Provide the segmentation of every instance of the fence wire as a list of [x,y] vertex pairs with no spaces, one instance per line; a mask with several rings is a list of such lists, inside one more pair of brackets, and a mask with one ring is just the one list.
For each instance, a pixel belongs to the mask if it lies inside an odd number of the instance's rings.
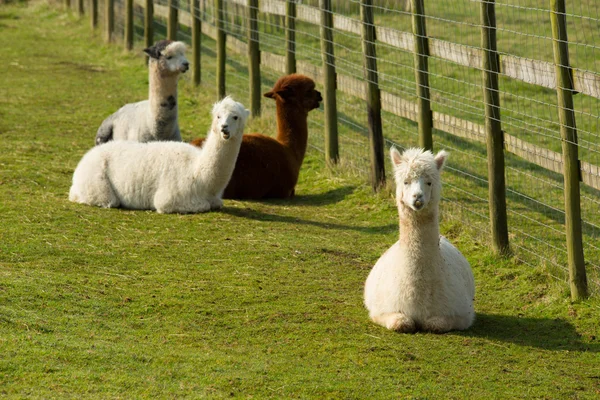
[[[562,145],[555,77],[551,13],[548,0],[496,0],[495,4],[497,45],[500,62],[499,88],[501,125],[505,135],[506,193],[510,244],[517,257],[530,266],[544,265],[550,275],[564,281],[568,277],[562,167],[556,163],[562,153]],[[487,154],[484,132],[485,108],[481,61],[481,6],[490,0],[426,0],[424,13],[429,49],[427,57],[430,99],[434,122],[433,142],[436,149],[448,149],[452,153],[444,178],[444,199],[442,213],[445,218],[456,218],[475,228],[482,241],[489,237]],[[387,161],[389,146],[411,147],[419,144],[415,105],[419,100],[416,89],[413,20],[410,0],[373,0],[374,24],[376,28],[377,75],[383,106],[382,119]],[[333,19],[333,56],[338,86],[337,95],[340,162],[367,177],[369,169],[368,121],[365,100],[365,70],[361,34],[361,0],[331,0]],[[600,163],[600,4],[595,0],[567,2],[567,25],[570,62],[576,87],[573,111],[577,127],[579,160],[597,174]],[[247,55],[235,43],[247,44],[249,21],[246,0],[223,0],[223,24],[228,40],[226,73],[227,91],[242,101],[250,98]],[[284,72],[277,62],[264,62],[267,55],[275,57],[268,60],[282,60],[286,53],[285,0],[259,0],[258,17],[262,89],[265,93]],[[297,69],[322,83],[321,8],[322,0],[296,0],[297,14],[295,25]],[[597,176],[596,183],[581,183],[581,199],[584,251],[591,293],[600,292],[600,180]],[[209,84],[215,83],[215,41],[207,28],[202,38],[202,81]],[[324,152],[324,113],[312,112],[309,119],[309,146]],[[198,0],[199,14],[203,24],[214,30],[216,22],[215,0]],[[134,40],[143,41],[144,18],[143,2],[134,2]],[[166,37],[166,15],[155,6],[154,41]],[[124,30],[124,0],[115,0],[115,37],[122,37]],[[180,23],[177,39],[191,43],[191,29]],[[174,2],[181,15],[189,14],[193,1]],[[104,27],[105,0],[99,0],[99,26]],[[274,112],[275,102],[262,98],[263,112]],[[387,180],[391,180],[391,166],[386,162]],[[167,6],[167,0],[157,0],[154,5]]]

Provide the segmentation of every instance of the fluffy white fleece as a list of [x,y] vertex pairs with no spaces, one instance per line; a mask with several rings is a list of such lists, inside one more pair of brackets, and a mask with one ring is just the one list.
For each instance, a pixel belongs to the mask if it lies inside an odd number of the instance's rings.
[[446,151],[440,151],[435,157],[431,152],[418,149],[408,149],[402,154],[392,147],[391,156],[394,167],[396,186],[396,198],[399,214],[400,239],[381,256],[367,278],[364,293],[365,305],[372,321],[389,329],[401,332],[428,331],[439,333],[455,330],[464,330],[472,325],[475,315],[473,306],[475,291],[473,275],[468,261],[447,239],[439,235],[438,211],[441,191],[440,173],[447,157]]
[[155,142],[143,143],[128,141],[115,141],[94,147],[84,156],[75,170],[69,196],[70,201],[103,207],[120,207],[132,209],[146,209],[155,210],[160,213],[189,213],[202,212],[222,207],[222,194],[232,174],[240,147],[244,128],[249,112],[243,105],[228,97],[213,106],[213,122],[204,145],[201,149],[186,143],[176,142]]

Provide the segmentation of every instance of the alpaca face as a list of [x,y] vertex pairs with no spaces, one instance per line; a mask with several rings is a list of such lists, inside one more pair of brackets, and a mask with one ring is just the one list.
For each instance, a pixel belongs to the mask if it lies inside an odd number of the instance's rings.
[[228,96],[214,105],[212,113],[213,117],[212,132],[220,134],[224,140],[228,140],[231,138],[241,138],[245,125],[247,119],[250,113],[241,103],[236,102]]
[[185,73],[189,68],[189,63],[185,56],[186,45],[182,42],[176,42],[167,40],[163,40],[158,42],[153,46],[144,50],[147,55],[151,58],[151,62],[157,62],[162,75],[174,75],[180,73]]
[[420,149],[408,149],[401,155],[393,146],[390,151],[395,174],[396,188],[396,195],[399,206],[404,206],[416,212],[426,209],[431,204],[437,205],[439,201],[441,188],[440,177],[440,172],[444,164],[448,153],[442,150],[434,157],[430,151],[424,151]]

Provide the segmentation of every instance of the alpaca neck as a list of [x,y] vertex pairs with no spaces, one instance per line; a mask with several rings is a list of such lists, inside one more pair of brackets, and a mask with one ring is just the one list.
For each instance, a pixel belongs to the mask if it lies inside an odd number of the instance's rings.
[[226,141],[222,140],[219,133],[209,132],[209,133],[202,147],[198,167],[199,173],[203,186],[208,189],[211,195],[216,195],[222,192],[231,178],[240,148],[241,142],[241,136],[233,137]]
[[412,260],[409,264],[421,269],[426,268],[434,268],[439,265],[438,260],[440,256],[439,245],[439,230],[438,211],[437,207],[417,213],[400,204],[400,213],[399,223],[400,237],[399,242],[401,247],[407,250],[405,254]]
[[283,104],[277,101],[277,123],[278,129],[277,140],[286,147],[290,148],[299,165],[303,159],[306,151],[308,134],[307,123],[307,112],[301,109]]
[[177,111],[177,90],[178,74],[161,74],[157,63],[151,62],[149,65],[149,100],[152,113],[154,116],[158,116],[168,113],[172,113]]

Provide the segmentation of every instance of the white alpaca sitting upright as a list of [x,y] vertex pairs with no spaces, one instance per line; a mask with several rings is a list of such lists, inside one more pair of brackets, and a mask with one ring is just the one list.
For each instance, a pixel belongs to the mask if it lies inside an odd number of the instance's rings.
[[189,63],[185,56],[186,45],[182,42],[175,42],[168,40],[161,40],[151,47],[145,49],[144,51],[149,57],[149,96],[148,100],[127,104],[105,119],[97,131],[95,142],[96,145],[113,140],[131,140],[140,142],[157,141],[182,141],[178,124],[177,85],[180,74],[186,72],[189,68]]
[[243,105],[227,97],[214,105],[212,110],[213,122],[203,147],[199,148],[189,144],[180,142],[155,142],[143,143],[128,141],[116,141],[97,146],[86,153],[75,170],[69,196],[70,201],[103,207],[120,207],[132,209],[146,209],[155,210],[160,213],[191,213],[208,211],[222,207],[222,194],[232,174],[240,148],[244,128],[249,112]]
[[441,188],[440,173],[449,153],[442,150],[434,157],[431,152],[418,149],[408,149],[401,155],[395,148],[391,148],[391,157],[394,167],[394,175],[397,187],[396,198],[399,215],[400,239],[382,255],[371,271],[366,281],[364,294],[366,307],[372,320],[388,329],[403,332],[412,332],[419,330],[441,333],[453,330],[464,330],[472,325],[475,315],[473,305],[475,291],[473,275],[468,261],[448,240],[439,234],[438,210]]

